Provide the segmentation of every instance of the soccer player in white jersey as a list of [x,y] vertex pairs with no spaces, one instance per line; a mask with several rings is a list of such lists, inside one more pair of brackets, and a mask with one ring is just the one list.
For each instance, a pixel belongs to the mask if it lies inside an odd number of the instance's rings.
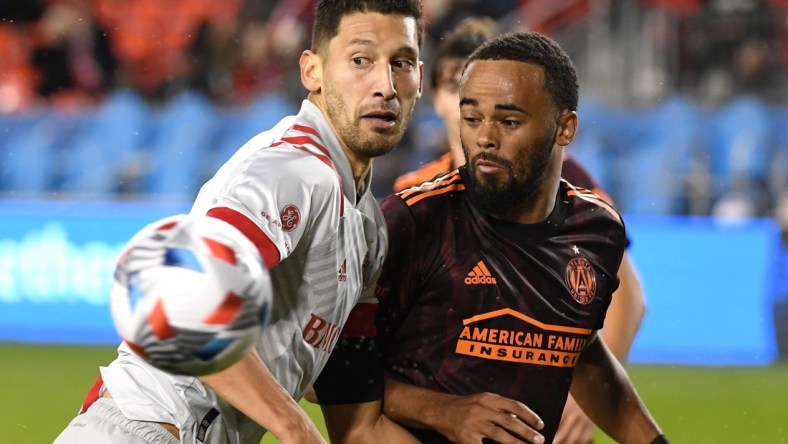
[[[202,188],[191,212],[215,217],[233,224],[256,245],[270,270],[275,291],[270,323],[255,350],[238,363],[216,374],[198,378],[169,375],[150,366],[121,344],[118,357],[101,371],[83,406],[83,411],[64,431],[55,443],[116,442],[128,443],[159,442],[258,443],[267,429],[283,443],[324,442],[314,424],[296,403],[313,383],[333,442],[407,442],[414,439],[401,428],[381,416],[380,390],[360,390],[349,405],[342,389],[343,378],[366,378],[364,366],[344,366],[369,350],[363,340],[374,326],[374,285],[388,245],[381,210],[370,192],[371,159],[391,151],[401,138],[422,88],[422,65],[418,57],[424,28],[419,0],[321,0],[318,6],[311,50],[303,52],[300,62],[302,82],[310,93],[297,116],[285,117],[279,124],[249,141]],[[332,363],[320,374],[332,353]],[[341,399],[342,405],[331,405],[334,398]],[[368,387],[380,387],[371,380]]]

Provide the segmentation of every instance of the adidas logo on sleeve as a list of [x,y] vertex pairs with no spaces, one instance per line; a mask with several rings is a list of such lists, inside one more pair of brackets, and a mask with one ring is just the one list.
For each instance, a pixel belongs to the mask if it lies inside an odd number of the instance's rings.
[[483,261],[479,261],[474,267],[468,274],[464,281],[466,285],[493,285],[497,284],[496,278],[492,276],[489,270]]

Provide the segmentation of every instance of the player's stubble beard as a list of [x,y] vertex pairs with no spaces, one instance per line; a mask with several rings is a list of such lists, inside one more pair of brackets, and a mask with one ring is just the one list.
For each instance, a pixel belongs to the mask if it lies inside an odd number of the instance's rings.
[[[551,130],[535,141],[530,149],[521,148],[514,162],[503,159],[490,150],[483,151],[470,158],[468,149],[463,141],[463,148],[470,174],[469,179],[470,183],[469,194],[473,202],[486,213],[497,215],[507,215],[520,208],[536,198],[546,179],[549,170],[554,148],[556,131],[554,126]],[[497,182],[493,180],[478,179],[476,172],[476,162],[481,159],[492,161],[502,166],[508,173],[505,180]],[[515,161],[522,170],[522,174],[518,175],[515,169]]]
[[360,123],[364,110],[356,111],[352,118],[348,117],[347,106],[340,93],[330,85],[325,85],[323,89],[324,98],[326,105],[326,113],[341,141],[356,154],[369,158],[377,157],[392,151],[403,137],[408,122],[415,106],[415,100],[411,107],[403,112],[395,101],[385,108],[397,115],[397,124],[392,128],[384,130],[378,130],[363,132]]

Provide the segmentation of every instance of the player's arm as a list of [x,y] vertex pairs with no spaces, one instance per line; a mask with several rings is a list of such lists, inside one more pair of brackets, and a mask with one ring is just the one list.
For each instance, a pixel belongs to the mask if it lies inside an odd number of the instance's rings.
[[543,426],[541,419],[530,409],[520,402],[491,393],[483,393],[467,396],[457,396],[411,385],[388,375],[385,380],[384,411],[385,415],[409,427],[434,429],[456,443],[478,443],[487,438],[503,444],[536,443],[544,442],[544,438],[538,432]]
[[[224,370],[199,378],[221,397],[257,423],[271,432],[283,443],[323,443],[324,441],[313,422],[284,388],[278,382],[262,360],[255,349],[237,363]],[[261,231],[242,213],[226,208],[215,208],[207,212],[209,216],[216,217],[230,223],[240,230],[257,245],[263,258],[269,267],[275,266],[279,260],[279,253],[266,234]]]
[[382,414],[382,403],[380,399],[370,402],[354,404],[321,405],[331,443],[350,444],[369,444],[388,443],[419,444],[418,440],[406,430]]
[[570,391],[581,407],[602,430],[618,442],[649,444],[663,433],[641,400],[624,369],[599,336],[594,336],[581,354],[575,369]]
[[[645,300],[639,277],[627,252],[625,251],[618,273],[620,283],[618,289],[614,292],[611,303],[607,311],[605,326],[601,331],[601,335],[610,350],[619,362],[625,363],[645,312]],[[571,395],[567,399],[560,425],[554,440],[555,444],[570,444],[580,442],[587,442],[593,438],[594,424],[583,411]]]
[[620,283],[618,289],[614,292],[611,303],[606,315],[604,328],[600,331],[607,346],[620,363],[625,363],[632,345],[645,313],[645,300],[640,280],[629,254],[625,251],[618,273]]
[[312,421],[283,387],[279,384],[254,349],[247,356],[237,363],[220,372],[201,377],[201,381],[213,390],[221,397],[278,438],[281,443],[321,443],[325,442]]
[[419,443],[409,432],[383,415],[381,398],[383,394],[383,371],[379,361],[374,320],[376,304],[370,303],[358,303],[351,313],[339,339],[326,365],[313,385],[317,401],[321,407],[331,442],[352,444],[401,443]]
[[[209,216],[218,218],[234,226],[255,244],[269,269],[274,268],[298,245],[302,237],[309,234],[315,235],[325,228],[319,222],[327,212],[338,211],[342,197],[335,173],[319,161],[308,155],[285,163],[276,163],[277,167],[272,169],[275,162],[262,156],[247,167],[247,175],[240,175],[227,185],[221,198],[210,199],[210,206],[205,210]],[[253,351],[238,363],[220,372],[200,379],[225,400],[272,433],[283,443],[324,443],[323,439],[313,422],[275,378],[257,353]],[[279,214],[285,203],[296,205],[301,217],[288,232],[281,227],[281,221],[272,221],[271,215]],[[293,181],[292,177],[300,177],[300,181]],[[301,174],[304,169],[311,174]],[[287,188],[280,185],[287,182]]]

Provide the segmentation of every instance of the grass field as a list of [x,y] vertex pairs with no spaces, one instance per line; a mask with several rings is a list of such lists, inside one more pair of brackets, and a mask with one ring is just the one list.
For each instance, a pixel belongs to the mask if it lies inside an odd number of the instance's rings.
[[[788,365],[777,365],[766,368],[720,368],[651,366],[631,365],[629,371],[641,395],[673,443],[788,443]],[[115,355],[114,348],[88,347],[41,346],[0,343],[0,396],[3,412],[0,416],[1,443],[51,443],[76,412],[84,394],[95,378],[98,365],[108,363]],[[302,403],[321,427],[319,409],[307,403]],[[265,438],[263,444],[277,443],[274,438]],[[600,434],[599,443],[613,442]]]

